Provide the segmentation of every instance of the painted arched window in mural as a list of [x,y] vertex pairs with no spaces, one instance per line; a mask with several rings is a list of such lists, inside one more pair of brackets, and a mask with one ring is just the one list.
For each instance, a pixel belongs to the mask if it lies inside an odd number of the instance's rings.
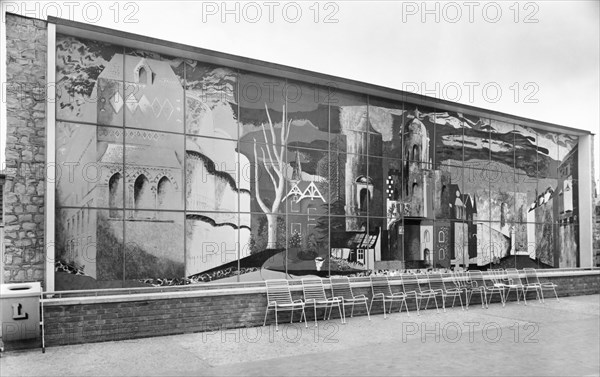
[[146,209],[153,208],[152,201],[152,195],[149,182],[145,175],[141,174],[135,181],[134,186],[134,205],[136,217],[137,216],[147,217],[142,215],[141,209]]
[[110,217],[116,218],[122,216],[123,196],[123,181],[121,173],[116,173],[109,179],[109,207],[110,209],[109,213]]
[[142,67],[139,69],[138,76],[138,82],[141,83],[146,84],[148,79],[147,75],[149,75],[144,67]]
[[166,177],[162,177],[159,181],[157,187],[157,209],[165,209],[170,208],[170,203],[173,199],[173,186],[170,180]]
[[355,181],[357,192],[357,206],[359,210],[363,211],[367,210],[368,206],[373,194],[373,182],[371,178],[366,176],[360,175]]

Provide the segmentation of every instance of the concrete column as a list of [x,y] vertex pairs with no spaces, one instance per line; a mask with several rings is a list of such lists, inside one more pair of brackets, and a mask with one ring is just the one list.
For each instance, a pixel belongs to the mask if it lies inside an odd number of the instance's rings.
[[579,263],[579,267],[592,267],[594,262],[593,247],[593,205],[592,189],[593,181],[592,171],[593,147],[593,135],[579,136],[578,151],[578,171],[579,185],[578,192],[579,196],[578,200],[579,216],[578,222],[579,224],[579,248],[580,252]]
[[46,102],[47,125],[46,134],[46,173],[45,212],[45,246],[46,262],[45,285],[46,291],[54,291],[55,283],[55,218],[56,220],[55,207],[56,165],[55,157],[56,151],[55,128],[56,127],[55,102],[56,64],[55,60],[56,50],[56,25],[49,22],[47,33],[47,81],[50,85],[47,85]]

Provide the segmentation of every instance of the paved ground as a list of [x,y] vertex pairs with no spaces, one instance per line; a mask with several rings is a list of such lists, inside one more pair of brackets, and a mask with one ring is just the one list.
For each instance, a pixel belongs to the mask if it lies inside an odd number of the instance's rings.
[[600,295],[562,298],[560,302],[548,299],[544,305],[533,301],[527,306],[509,302],[505,308],[496,303],[486,310],[476,306],[465,312],[455,308],[439,314],[430,309],[420,316],[394,313],[386,321],[381,314],[373,315],[371,322],[365,317],[350,318],[345,326],[334,320],[319,322],[317,329],[309,322],[309,329],[297,324],[280,326],[278,333],[273,326],[113,342],[47,348],[45,355],[39,350],[6,352],[0,359],[0,375],[5,376],[30,376],[167,375],[304,375],[308,376],[357,375],[471,375],[600,376]]

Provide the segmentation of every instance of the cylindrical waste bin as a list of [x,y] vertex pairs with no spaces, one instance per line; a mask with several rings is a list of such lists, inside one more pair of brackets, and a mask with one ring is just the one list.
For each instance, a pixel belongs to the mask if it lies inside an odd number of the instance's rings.
[[0,284],[0,307],[2,327],[2,337],[5,342],[31,339],[40,337],[40,304],[41,286],[39,282],[31,282],[28,283]]

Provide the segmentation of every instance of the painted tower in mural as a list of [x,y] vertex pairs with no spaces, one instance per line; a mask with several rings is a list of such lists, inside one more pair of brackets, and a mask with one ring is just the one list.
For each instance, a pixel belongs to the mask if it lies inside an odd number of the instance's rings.
[[[95,246],[98,238],[97,232],[105,232],[104,238],[110,238],[119,243],[123,241],[123,223],[130,239],[135,239],[135,245],[130,245],[135,251],[127,254],[132,258],[146,255],[160,262],[146,268],[143,276],[137,276],[136,271],[129,271],[128,279],[168,274],[183,275],[182,231],[170,210],[183,209],[182,187],[183,157],[180,153],[181,148],[168,134],[157,132],[182,129],[183,123],[183,87],[167,62],[133,56],[116,54],[100,74],[94,91],[98,98],[96,111],[98,124],[119,125],[124,116],[126,128],[104,127],[91,128],[83,127],[75,128],[71,131],[79,134],[74,138],[82,141],[83,150],[74,149],[66,159],[80,164],[95,163],[99,173],[95,182],[88,182],[81,195],[74,190],[76,199],[66,199],[71,203],[77,203],[81,208],[106,207],[108,211],[84,211],[74,214],[73,219],[67,219],[66,242],[68,246],[65,260],[83,268],[85,274],[99,280],[110,279],[112,262],[99,254],[106,251]],[[135,130],[139,125],[147,130]],[[168,266],[168,272],[161,266]],[[128,169],[123,170],[124,162]]]

